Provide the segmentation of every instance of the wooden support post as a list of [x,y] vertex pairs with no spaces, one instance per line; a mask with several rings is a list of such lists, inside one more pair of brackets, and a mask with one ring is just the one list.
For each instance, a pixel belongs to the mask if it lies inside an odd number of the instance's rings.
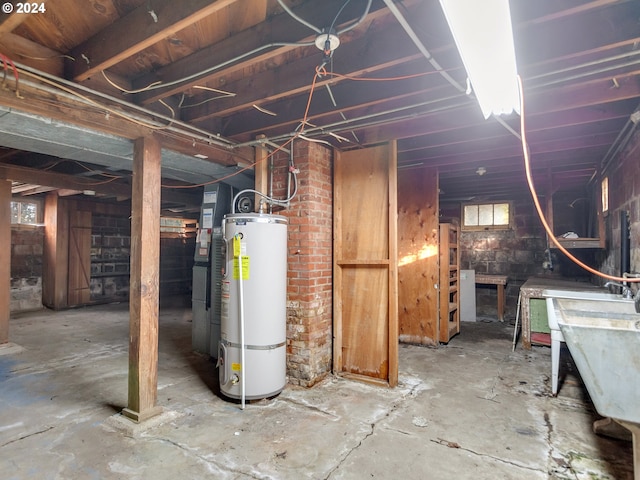
[[[268,187],[269,173],[268,157],[269,155],[266,147],[258,146],[255,149],[255,165],[254,169],[255,179],[255,190],[266,195],[270,194]],[[259,211],[260,201],[264,199],[260,195],[255,195],[255,212]],[[265,135],[258,135],[256,139],[262,139],[266,137]]]
[[56,310],[67,307],[68,295],[68,287],[69,221],[68,202],[60,197],[55,193],[48,193],[45,199],[44,216],[45,229],[44,234],[43,271],[43,286],[42,301],[45,306]]
[[11,257],[11,181],[0,181],[0,245],[5,245],[0,250],[0,344],[8,343],[9,338],[10,299]]
[[156,405],[157,395],[158,331],[159,296],[160,207],[161,193],[161,144],[154,136],[136,139],[134,148],[132,195],[130,303],[129,368],[128,399],[128,407],[123,410],[123,414],[137,422],[141,422],[160,413],[162,409]]

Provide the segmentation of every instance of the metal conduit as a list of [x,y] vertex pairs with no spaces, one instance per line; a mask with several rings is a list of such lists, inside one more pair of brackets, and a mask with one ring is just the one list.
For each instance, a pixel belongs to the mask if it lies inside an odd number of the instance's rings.
[[413,42],[419,50],[425,57],[437,72],[459,91],[463,93],[466,93],[466,88],[460,84],[445,71],[433,57],[424,45],[392,0],[384,0],[384,2],[403,28]]
[[[164,129],[166,130],[206,142],[208,144],[223,147],[226,151],[235,146],[233,142],[218,135],[204,130],[168,116],[152,111],[134,104],[69,81],[15,62],[16,67],[36,78],[40,77],[65,86],[74,89],[90,94],[147,115],[164,120],[170,124]],[[45,92],[45,87],[34,82],[30,82],[30,86],[41,89]],[[142,119],[131,114],[122,112],[134,119],[150,122],[148,118]],[[61,93],[56,90],[55,94]],[[175,125],[182,127],[178,129]],[[78,96],[73,98],[78,100]]]

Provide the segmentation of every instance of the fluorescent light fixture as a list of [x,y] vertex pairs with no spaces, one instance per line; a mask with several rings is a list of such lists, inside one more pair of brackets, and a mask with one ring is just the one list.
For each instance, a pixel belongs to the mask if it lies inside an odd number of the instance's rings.
[[509,4],[509,0],[439,0],[444,12],[474,92],[486,119],[493,115],[509,114],[514,111],[520,114],[520,100],[515,53]]

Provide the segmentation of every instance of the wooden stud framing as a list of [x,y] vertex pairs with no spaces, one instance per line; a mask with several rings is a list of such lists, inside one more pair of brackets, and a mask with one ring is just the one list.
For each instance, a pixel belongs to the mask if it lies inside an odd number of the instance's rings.
[[132,197],[131,248],[130,309],[129,377],[128,406],[122,413],[136,422],[141,422],[160,413],[162,409],[156,405],[157,397],[158,329],[159,299],[160,204],[161,188],[161,145],[156,137],[146,137],[136,140],[134,148]]

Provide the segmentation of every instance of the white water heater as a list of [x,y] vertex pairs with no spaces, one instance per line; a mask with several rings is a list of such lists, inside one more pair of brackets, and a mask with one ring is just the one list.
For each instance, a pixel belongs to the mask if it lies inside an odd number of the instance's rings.
[[226,247],[221,299],[221,337],[218,355],[220,389],[224,395],[231,398],[252,400],[270,397],[281,392],[286,382],[286,324],[287,218],[279,215],[248,213],[225,215],[223,222],[223,234]]

